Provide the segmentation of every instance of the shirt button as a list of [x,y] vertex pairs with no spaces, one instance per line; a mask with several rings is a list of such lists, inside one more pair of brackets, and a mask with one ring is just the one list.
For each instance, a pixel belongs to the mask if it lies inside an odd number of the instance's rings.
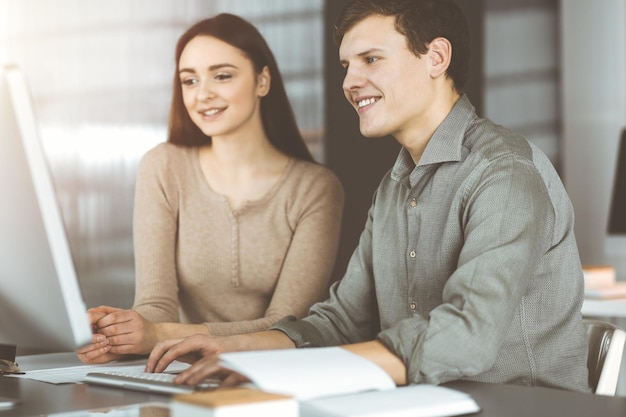
[[416,257],[416,253],[415,250],[411,250],[409,255],[410,255],[411,258],[415,258]]
[[413,208],[417,206],[417,202],[416,198],[412,198],[410,202],[411,207],[413,207]]
[[413,311],[415,311],[417,306],[415,302],[411,302],[410,305],[410,309]]

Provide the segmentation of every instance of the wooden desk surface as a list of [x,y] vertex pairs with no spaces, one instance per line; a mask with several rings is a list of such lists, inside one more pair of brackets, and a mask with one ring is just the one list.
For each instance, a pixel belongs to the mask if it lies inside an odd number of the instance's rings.
[[[570,392],[546,388],[533,388],[508,385],[457,381],[445,385],[469,393],[481,407],[482,411],[474,415],[480,417],[527,417],[550,416],[587,417],[593,416],[612,417],[626,417],[626,397],[607,397]],[[21,398],[23,404],[11,409],[0,410],[0,417],[22,417],[72,411],[85,410],[150,402],[162,402],[167,400],[166,396],[92,386],[85,384],[68,384],[56,385],[25,379],[0,377],[0,395]]]

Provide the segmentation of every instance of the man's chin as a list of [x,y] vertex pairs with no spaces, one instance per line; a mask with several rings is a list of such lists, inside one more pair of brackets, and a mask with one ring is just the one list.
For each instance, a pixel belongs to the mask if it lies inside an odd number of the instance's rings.
[[382,132],[378,130],[372,129],[361,128],[360,131],[362,136],[368,138],[381,138],[389,135],[390,134],[386,132]]

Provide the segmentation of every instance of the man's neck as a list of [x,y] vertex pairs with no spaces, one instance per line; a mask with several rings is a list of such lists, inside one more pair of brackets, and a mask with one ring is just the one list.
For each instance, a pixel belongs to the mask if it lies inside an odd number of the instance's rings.
[[454,90],[448,94],[443,94],[439,100],[433,104],[423,122],[417,127],[409,132],[407,132],[400,137],[395,138],[401,145],[407,149],[415,164],[417,165],[422,155],[434,133],[448,115],[456,103],[460,99],[461,95]]

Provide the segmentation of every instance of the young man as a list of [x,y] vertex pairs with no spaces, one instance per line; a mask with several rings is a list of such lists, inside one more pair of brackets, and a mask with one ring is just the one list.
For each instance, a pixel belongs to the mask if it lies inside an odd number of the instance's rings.
[[178,378],[180,383],[194,383],[218,371],[217,353],[227,351],[340,345],[381,365],[398,384],[439,383],[457,379],[545,386],[588,392],[586,360],[587,342],[580,311],[583,298],[583,277],[573,229],[574,212],[562,183],[546,156],[522,137],[477,116],[468,98],[462,91],[469,63],[467,25],[458,7],[449,0],[356,0],[347,7],[336,26],[340,60],[346,71],[343,87],[347,100],[359,114],[361,134],[368,137],[392,135],[403,147],[392,169],[380,182],[363,232],[343,279],[333,286],[329,300],[314,306],[304,320],[283,319],[269,331],[225,338],[194,336],[183,341],[169,341],[157,346],[149,358],[147,371],[161,371],[170,361],[187,353],[198,353],[203,357]]

